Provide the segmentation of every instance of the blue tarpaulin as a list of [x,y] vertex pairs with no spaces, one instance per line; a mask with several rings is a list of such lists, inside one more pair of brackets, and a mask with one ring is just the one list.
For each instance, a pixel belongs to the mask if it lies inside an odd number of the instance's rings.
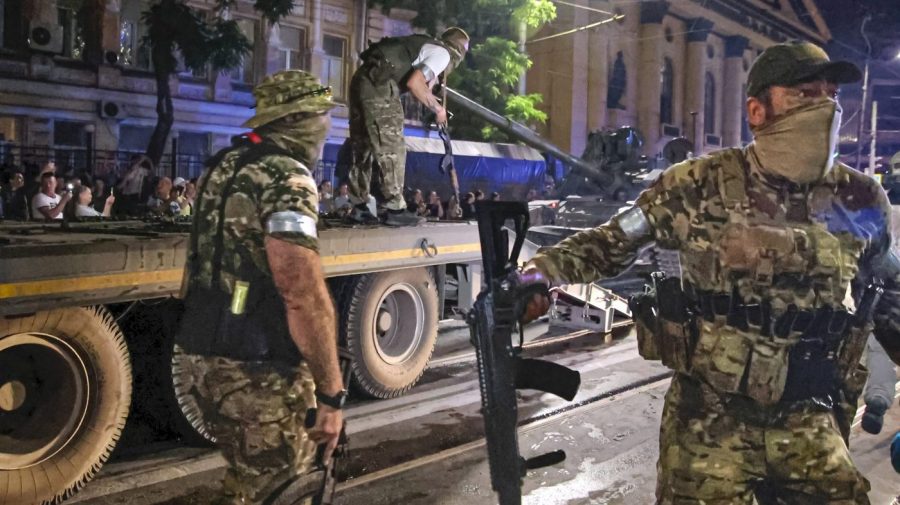
[[[509,144],[493,144],[463,141],[453,141],[454,160],[462,194],[479,189],[487,195],[498,191],[504,199],[524,200],[529,190],[542,188],[547,167],[546,162],[539,152],[529,147]],[[441,173],[439,168],[444,151],[443,143],[439,139],[406,137],[407,157],[405,186],[409,189],[420,189],[426,194],[434,189],[445,201],[451,194],[449,175]],[[323,163],[327,166],[336,164],[341,145],[326,144],[323,154]]]

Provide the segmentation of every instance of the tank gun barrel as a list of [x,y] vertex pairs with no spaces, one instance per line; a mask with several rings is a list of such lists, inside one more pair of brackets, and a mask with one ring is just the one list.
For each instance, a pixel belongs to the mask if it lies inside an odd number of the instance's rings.
[[496,127],[505,133],[540,151],[551,153],[557,158],[577,171],[581,172],[584,176],[594,178],[603,177],[598,168],[587,162],[568,153],[541,137],[525,126],[501,115],[464,96],[451,88],[446,88],[448,98],[456,105]]

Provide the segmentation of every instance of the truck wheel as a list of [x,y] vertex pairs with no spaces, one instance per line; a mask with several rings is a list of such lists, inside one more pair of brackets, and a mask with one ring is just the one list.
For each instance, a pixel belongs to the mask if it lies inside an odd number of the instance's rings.
[[83,307],[46,311],[25,317],[0,318],[0,487],[6,493],[1,501],[8,504],[55,504],[71,496],[95,475],[113,450],[125,424],[130,406],[132,380],[129,353],[123,336],[111,315],[102,307]]
[[431,272],[423,267],[361,275],[345,287],[345,295],[342,301],[341,334],[346,336],[346,344],[353,357],[352,365],[354,385],[366,395],[376,398],[392,398],[407,392],[421,377],[433,352],[437,336],[438,304],[437,288]]

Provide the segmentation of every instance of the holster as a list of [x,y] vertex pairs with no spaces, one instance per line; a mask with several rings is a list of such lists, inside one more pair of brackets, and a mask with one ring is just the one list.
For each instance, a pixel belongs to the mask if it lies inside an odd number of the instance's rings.
[[250,283],[245,309],[241,314],[231,313],[232,295],[219,289],[190,286],[184,301],[184,311],[176,341],[187,353],[208,356],[219,356],[242,361],[277,361],[296,366],[301,358],[296,346],[291,339],[287,324],[283,301],[273,285],[268,286],[265,279],[260,278]]
[[631,297],[629,303],[636,325],[639,355],[649,360],[659,360],[668,367],[679,372],[688,372],[690,368],[690,360],[697,333],[697,321],[687,296],[682,289],[678,278],[667,278],[663,272],[654,272],[651,276],[651,285],[645,287],[645,292]]

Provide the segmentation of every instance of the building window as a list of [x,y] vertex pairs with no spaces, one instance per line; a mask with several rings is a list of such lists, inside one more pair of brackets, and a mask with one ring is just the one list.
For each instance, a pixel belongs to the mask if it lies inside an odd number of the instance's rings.
[[716,97],[715,80],[711,73],[706,73],[704,91],[704,133],[710,135],[714,135],[716,130]]
[[63,45],[62,56],[75,59],[81,59],[84,51],[85,43],[82,31],[82,27],[76,10],[69,8],[57,8],[58,22],[63,29]]
[[146,70],[152,69],[152,60],[149,46],[144,40],[148,27],[142,22],[142,13],[150,7],[146,0],[123,0],[121,10],[119,30],[119,62],[123,66]]
[[336,99],[344,99],[344,76],[346,39],[341,37],[328,35],[326,34],[323,39],[323,50],[324,52],[322,69],[322,82],[326,85],[331,86]]
[[279,67],[283,69],[294,69],[309,70],[308,56],[307,37],[306,30],[302,28],[286,26],[281,25],[279,29],[280,46],[279,53]]
[[673,106],[674,84],[674,74],[672,60],[666,56],[661,71],[661,84],[660,107],[660,122],[664,124],[673,124]]
[[240,65],[231,70],[231,79],[233,83],[248,84],[254,84],[254,54],[253,49],[255,45],[257,29],[258,24],[256,20],[248,19],[238,19],[236,21],[240,30],[247,39],[251,47],[250,52],[244,54]]
[[625,109],[623,100],[627,86],[627,72],[624,60],[623,52],[619,51],[610,73],[607,98],[607,107],[612,108]]
[[58,121],[54,121],[53,142],[55,146],[80,147],[84,147],[86,143],[85,123],[68,121]]
[[26,35],[23,11],[25,3],[20,0],[0,0],[0,42],[3,48],[18,50],[24,48],[26,39]]

